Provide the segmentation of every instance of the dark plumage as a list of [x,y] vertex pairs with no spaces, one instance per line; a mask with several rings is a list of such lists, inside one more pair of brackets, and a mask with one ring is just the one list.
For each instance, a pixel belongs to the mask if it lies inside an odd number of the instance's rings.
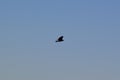
[[65,36],[60,36],[56,41],[56,42],[60,42],[64,41],[63,38]]

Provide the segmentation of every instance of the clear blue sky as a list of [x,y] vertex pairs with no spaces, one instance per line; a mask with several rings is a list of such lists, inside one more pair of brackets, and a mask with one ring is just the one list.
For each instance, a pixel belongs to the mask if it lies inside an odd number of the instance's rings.
[[[0,80],[120,80],[120,0],[0,0]],[[55,43],[56,37],[63,35],[65,41],[61,43]]]

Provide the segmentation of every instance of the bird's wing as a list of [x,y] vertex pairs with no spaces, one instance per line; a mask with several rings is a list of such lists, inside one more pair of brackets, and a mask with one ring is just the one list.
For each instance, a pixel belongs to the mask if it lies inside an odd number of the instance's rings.
[[63,40],[63,36],[62,36],[57,39],[59,40]]

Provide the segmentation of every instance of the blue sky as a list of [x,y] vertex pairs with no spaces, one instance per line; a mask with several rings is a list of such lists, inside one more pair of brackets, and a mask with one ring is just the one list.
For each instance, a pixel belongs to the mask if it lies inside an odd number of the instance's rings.
[[[120,80],[120,62],[120,33],[120,9],[119,0],[18,0],[1,0],[0,3],[0,80]],[[63,35],[65,41],[61,43],[55,43],[56,37]]]

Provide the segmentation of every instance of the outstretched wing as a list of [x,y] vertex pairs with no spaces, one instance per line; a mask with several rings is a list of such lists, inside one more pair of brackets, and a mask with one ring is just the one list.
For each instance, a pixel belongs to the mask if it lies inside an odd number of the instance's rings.
[[63,36],[60,36],[56,41],[56,42],[60,42],[64,41],[63,38]]
[[58,38],[59,41],[63,41],[63,36],[62,36]]

